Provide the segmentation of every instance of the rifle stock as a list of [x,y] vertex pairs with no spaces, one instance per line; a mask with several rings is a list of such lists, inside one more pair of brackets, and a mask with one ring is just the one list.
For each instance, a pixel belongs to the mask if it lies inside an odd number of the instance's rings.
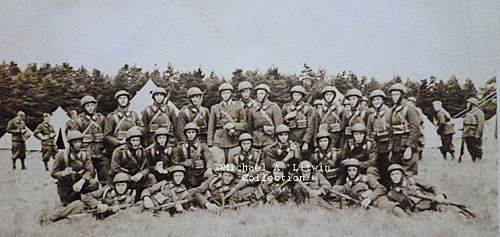
[[440,204],[449,205],[453,206],[461,210],[460,214],[461,213],[468,217],[476,218],[476,215],[471,211],[463,204],[453,202],[449,201],[440,201],[436,200],[436,198],[431,196],[420,194],[413,194],[412,196],[426,200],[432,201]]

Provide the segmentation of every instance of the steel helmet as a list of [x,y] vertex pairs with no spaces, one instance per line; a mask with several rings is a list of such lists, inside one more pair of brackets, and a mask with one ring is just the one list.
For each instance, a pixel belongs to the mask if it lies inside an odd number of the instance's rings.
[[290,93],[296,93],[294,92],[300,93],[304,96],[306,93],[305,88],[299,85],[295,85],[297,86],[293,86],[290,91]]
[[236,175],[238,170],[237,169],[236,165],[232,164],[225,164],[223,169],[222,172],[223,173],[227,172],[228,173],[232,173],[230,174]]
[[359,90],[355,88],[351,89],[349,89],[346,94],[345,97],[345,98],[349,98],[351,96],[356,96],[360,98],[361,100],[363,96],[362,97],[362,92]]
[[381,90],[379,89],[377,89],[371,92],[369,97],[371,98],[369,99],[373,99],[375,97],[382,97],[382,98],[386,97],[385,93]]
[[161,128],[156,129],[154,135],[155,140],[157,137],[161,135],[172,136],[168,129],[164,127],[159,127]]
[[273,168],[276,169],[282,170],[286,169],[286,163],[285,163],[282,161],[276,161],[275,163],[274,161]]
[[313,102],[313,106],[323,105],[323,101],[321,100],[316,100]]
[[204,93],[197,87],[192,87],[190,88],[189,88],[187,92],[187,96],[190,97],[197,95],[201,95]]
[[301,161],[298,165],[298,168],[302,171],[306,170],[310,170],[314,167],[313,166],[311,162],[307,160],[305,160]]
[[25,117],[25,113],[22,111],[18,111],[16,115],[21,117]]
[[114,98],[117,99],[121,96],[125,95],[126,96],[130,99],[130,95],[127,91],[123,90],[118,90],[120,91],[116,92]]
[[242,81],[244,82],[240,82],[238,86],[238,91],[241,91],[247,89],[251,89],[253,88],[250,82],[246,81]]
[[467,100],[466,102],[470,103],[477,106],[479,104],[479,100],[477,98],[473,97],[472,97],[468,99]]
[[395,91],[400,91],[404,94],[408,93],[407,92],[407,90],[405,86],[401,83],[396,83],[391,86],[389,90],[390,92]]
[[196,130],[194,131],[199,132],[199,128],[196,124],[191,122],[192,123],[187,123],[184,127],[184,132],[187,132],[189,130]]
[[288,126],[283,124],[281,124],[277,126],[275,130],[275,134],[285,133],[289,133],[289,131],[290,131]]
[[365,133],[367,130],[366,126],[362,123],[357,123],[353,125],[351,129],[353,133],[354,132],[361,132]]
[[322,93],[323,95],[328,92],[334,92],[332,93],[336,94],[336,90],[337,91],[335,87],[330,85],[327,85],[329,86],[325,86],[322,90]]
[[219,91],[219,93],[223,91],[228,90],[233,91],[233,86],[231,84],[227,83],[224,83],[220,85],[218,89]]
[[368,98],[365,96],[363,96],[362,99],[362,101],[364,101],[368,102]]
[[93,96],[88,95],[84,96],[80,101],[82,107],[83,106],[88,103],[97,103],[97,101]]
[[181,172],[185,173],[186,171],[185,167],[184,167],[180,165],[177,165],[173,166],[168,169],[170,173]]
[[124,183],[122,182],[128,183],[130,180],[130,176],[126,173],[121,172],[121,173],[116,174],[113,179],[113,183]]
[[356,167],[360,167],[361,165],[360,161],[354,158],[350,158],[348,159],[343,162],[342,162],[345,167],[355,166]]
[[67,141],[70,142],[76,140],[83,139],[84,137],[84,136],[80,131],[76,130],[71,130],[69,131],[68,132],[67,137]]
[[270,87],[266,84],[262,83],[263,84],[260,84],[255,87],[255,91],[262,90],[264,90],[269,94],[271,91]]
[[240,143],[243,141],[248,140],[252,141],[253,139],[251,134],[249,133],[242,133],[239,137],[238,139]]
[[134,137],[142,137],[142,133],[140,129],[140,127],[136,126],[130,128],[129,129],[126,134],[126,139],[130,139]]
[[326,130],[321,130],[317,133],[316,138],[318,140],[322,138],[331,138],[331,134]]
[[388,173],[391,173],[392,171],[399,170],[404,173],[404,170],[402,166],[398,164],[393,164],[389,166],[388,169]]
[[156,88],[150,91],[151,95],[154,97],[155,94],[164,94],[165,96],[167,95],[167,91],[163,88],[159,87],[157,88]]

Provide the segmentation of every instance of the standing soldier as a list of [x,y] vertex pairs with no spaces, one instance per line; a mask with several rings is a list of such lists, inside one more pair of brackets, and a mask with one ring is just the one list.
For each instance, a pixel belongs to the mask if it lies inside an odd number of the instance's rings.
[[65,206],[72,202],[80,199],[80,194],[83,194],[97,190],[99,186],[97,181],[93,180],[95,176],[94,168],[89,154],[81,149],[84,137],[82,133],[76,130],[68,132],[67,138],[69,145],[68,153],[62,152],[57,153],[51,175],[53,178],[57,179],[57,191],[63,206]]
[[152,91],[151,92],[153,100],[153,104],[145,108],[142,114],[142,122],[144,126],[145,140],[146,138],[145,144],[149,145],[154,143],[154,134],[156,130],[161,127],[165,127],[168,131],[174,134],[178,134],[178,132],[174,131],[177,127],[177,116],[174,110],[169,106],[168,101],[169,99],[166,90],[163,88],[157,88]]
[[65,130],[64,131],[66,136],[70,130],[77,130],[79,129],[77,121],[78,114],[76,110],[72,110],[69,113],[69,115],[70,119],[66,122],[65,126]]
[[264,162],[264,158],[261,150],[256,149],[252,147],[253,140],[252,135],[248,133],[244,133],[239,136],[239,140],[240,152],[234,155],[228,162],[234,164],[238,167],[239,174],[238,175],[240,179],[243,174],[248,174],[252,175],[254,173],[262,171]]
[[57,152],[55,144],[54,139],[56,135],[53,127],[50,123],[50,113],[43,113],[43,122],[38,125],[33,134],[41,141],[42,147],[42,160],[44,164],[46,172],[49,170],[48,165],[50,158],[55,156]]
[[155,132],[154,138],[156,142],[145,149],[146,155],[151,168],[151,172],[155,177],[157,181],[161,181],[167,179],[169,173],[168,168],[173,166],[177,164],[176,158],[174,152],[175,146],[171,141],[172,134],[165,128],[158,128]]
[[390,133],[389,118],[388,114],[389,108],[384,103],[385,93],[381,90],[378,89],[373,91],[370,95],[371,104],[374,112],[369,115],[367,125],[368,138],[375,142],[376,149],[376,165],[381,181],[384,185],[389,185],[389,178],[387,174],[387,169],[390,164],[389,156],[391,151],[390,144]]
[[412,105],[417,110],[419,122],[419,135],[418,154],[418,158],[420,161],[423,157],[423,152],[425,143],[424,130],[424,116],[425,116],[421,108],[417,107],[417,101],[415,97],[409,97],[408,99],[408,103]]
[[293,86],[290,91],[292,99],[292,103],[286,103],[283,107],[282,111],[284,118],[284,122],[290,129],[291,140],[301,144],[301,148],[303,152],[308,151],[310,146],[313,147],[314,131],[313,122],[314,110],[312,106],[304,101],[305,96],[306,92],[302,86]]
[[407,92],[405,86],[399,82],[390,87],[391,96],[394,103],[393,107],[389,111],[389,124],[391,128],[390,132],[391,136],[391,163],[399,164],[405,169],[405,173],[409,176],[417,175],[418,169],[417,163],[418,159],[419,142],[420,136],[419,131],[420,123],[419,125],[418,113],[415,107],[408,103],[405,97]]
[[238,90],[240,94],[240,99],[239,101],[245,110],[247,114],[247,118],[248,116],[248,114],[253,107],[257,104],[257,102],[251,98],[251,91],[253,88],[253,87],[250,82],[246,81],[242,81],[244,82],[240,82],[238,86]]
[[118,102],[118,107],[112,112],[107,115],[105,124],[104,133],[104,141],[106,145],[106,154],[112,154],[115,148],[126,143],[126,139],[127,131],[132,127],[136,126],[143,127],[143,122],[135,111],[129,111],[130,99],[130,94],[124,90],[120,90],[115,94],[115,98]]
[[[482,136],[484,127],[485,119],[483,111],[478,108],[479,102],[477,98],[472,97],[467,100],[467,107],[469,110],[466,114],[463,123],[463,131],[462,136],[465,143],[473,161],[482,160]],[[461,150],[461,155],[458,162],[461,162],[461,157],[463,153]]]
[[153,174],[150,174],[149,163],[142,145],[142,139],[143,135],[141,132],[139,127],[132,127],[127,131],[126,138],[126,144],[123,145],[114,150],[112,157],[111,165],[110,169],[109,180],[112,180],[116,174],[123,172],[130,176],[131,184],[132,189],[136,190],[136,202],[140,199],[141,192],[146,188],[150,187],[156,183],[156,180]]
[[323,99],[323,104],[317,112],[315,124],[315,132],[324,131],[328,131],[331,136],[331,143],[335,148],[340,149],[340,143],[342,136],[342,125],[343,107],[335,102],[336,95],[336,91],[335,87],[331,86],[325,86],[322,91]]
[[[205,107],[202,106],[202,100],[203,92],[199,88],[195,87],[188,88],[187,94],[190,100],[190,104],[184,106],[179,112],[178,117],[177,128],[184,128],[187,123],[193,123],[197,125],[199,129],[198,139],[203,143],[207,143],[207,137],[209,118],[210,111]],[[183,142],[187,140],[184,134],[181,129],[177,129],[179,141]]]
[[93,165],[97,172],[97,176],[99,181],[102,185],[106,185],[110,164],[110,159],[104,155],[104,147],[103,143],[104,135],[103,133],[105,124],[106,117],[100,113],[96,112],[97,100],[91,96],[85,96],[80,100],[83,111],[76,120],[77,124],[77,128],[84,136],[82,148],[90,155]]
[[351,89],[347,91],[345,96],[346,100],[350,103],[351,110],[345,112],[343,117],[344,131],[344,136],[343,143],[346,144],[349,140],[353,138],[352,131],[352,125],[359,123],[366,124],[368,115],[368,111],[365,107],[361,106],[362,99],[363,97],[361,91],[357,89]]
[[233,87],[228,83],[224,83],[219,86],[219,94],[221,95],[222,101],[218,104],[212,105],[210,112],[207,143],[212,150],[212,156],[214,160],[214,164],[223,164],[227,163],[228,159],[236,154],[238,143],[238,137],[245,129],[247,120],[245,111],[240,103],[232,101],[232,97]]
[[23,111],[19,111],[16,116],[8,122],[7,128],[7,132],[11,134],[12,136],[11,140],[12,144],[12,169],[16,169],[16,160],[19,159],[21,160],[22,169],[26,169],[25,163],[26,153],[26,146],[25,142],[28,135],[28,128],[27,128],[24,120],[25,118],[25,114]]
[[186,178],[188,187],[197,187],[206,179],[213,176],[213,170],[214,166],[212,156],[206,144],[202,143],[198,140],[197,136],[199,129],[197,125],[193,123],[187,123],[184,128],[184,132],[186,137],[186,141],[182,144],[177,147],[174,153],[176,156],[175,160],[177,161],[179,165],[183,165],[186,169]]
[[260,84],[255,87],[258,103],[256,107],[252,108],[249,114],[248,123],[249,132],[251,130],[254,141],[253,145],[258,149],[261,149],[268,145],[274,144],[274,133],[275,129],[278,125],[283,124],[283,119],[281,111],[279,107],[276,103],[269,101],[270,90],[271,91],[269,86],[265,84]]
[[455,152],[453,144],[453,134],[455,133],[451,119],[450,115],[442,106],[441,101],[433,101],[433,108],[435,112],[435,119],[437,127],[437,132],[441,139],[441,145],[440,149],[442,156],[443,154],[443,159],[447,160],[447,154],[450,153],[452,161],[455,157]]
[[323,130],[319,132],[316,136],[317,144],[318,144],[311,158],[311,162],[314,166],[319,168],[322,172],[326,179],[331,183],[335,183],[339,175],[341,160],[341,155],[339,151],[331,144],[331,137],[329,132]]
[[267,170],[271,169],[273,164],[277,161],[282,161],[288,165],[288,172],[296,165],[301,161],[301,154],[299,144],[289,139],[290,130],[285,124],[281,124],[276,127],[275,135],[276,133],[277,140],[276,142],[264,148],[265,160],[265,166]]

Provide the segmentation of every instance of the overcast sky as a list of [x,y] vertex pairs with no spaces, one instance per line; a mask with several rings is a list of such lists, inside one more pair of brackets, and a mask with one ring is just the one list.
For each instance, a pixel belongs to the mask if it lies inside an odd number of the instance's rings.
[[304,62],[316,69],[323,66],[330,74],[350,69],[359,74],[375,77],[380,80],[390,79],[395,74],[416,79],[435,75],[441,79],[448,79],[453,73],[462,81],[469,77],[479,84],[496,74],[495,68],[497,64],[495,56],[500,45],[498,1],[494,0],[468,1],[464,0],[417,0],[345,1],[334,0],[296,1],[252,1],[220,0],[192,1],[187,0],[167,1],[54,1],[25,1],[1,0],[0,5],[0,60],[14,60],[24,67],[29,62],[60,64],[65,60],[73,65],[101,69],[106,73],[115,74],[124,63],[135,64],[149,71],[155,63],[163,70],[169,61],[179,70],[192,70],[200,66],[206,70],[213,70],[218,74],[228,77],[235,68],[264,70],[273,65],[288,73],[299,73]]

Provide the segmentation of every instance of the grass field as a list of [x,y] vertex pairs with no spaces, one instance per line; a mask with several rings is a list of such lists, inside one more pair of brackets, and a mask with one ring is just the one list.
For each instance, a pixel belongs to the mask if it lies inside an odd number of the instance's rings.
[[494,145],[485,146],[486,154],[481,163],[475,165],[468,159],[461,164],[443,161],[436,149],[425,150],[425,158],[420,164],[420,176],[443,189],[451,200],[465,203],[480,216],[476,219],[466,219],[451,209],[444,213],[426,212],[406,218],[398,218],[376,209],[367,211],[357,210],[343,210],[335,214],[314,206],[264,206],[253,208],[243,208],[236,211],[230,210],[217,214],[204,211],[189,213],[173,218],[165,214],[155,218],[149,214],[138,214],[127,211],[118,214],[102,221],[97,221],[86,215],[78,215],[71,219],[45,226],[39,226],[38,221],[39,214],[58,205],[55,182],[43,168],[40,153],[30,153],[27,161],[28,171],[17,170],[11,172],[10,151],[0,151],[0,209],[3,221],[0,222],[0,236],[107,236],[285,236],[417,236],[421,237],[444,236],[498,236],[497,179],[497,151]]

